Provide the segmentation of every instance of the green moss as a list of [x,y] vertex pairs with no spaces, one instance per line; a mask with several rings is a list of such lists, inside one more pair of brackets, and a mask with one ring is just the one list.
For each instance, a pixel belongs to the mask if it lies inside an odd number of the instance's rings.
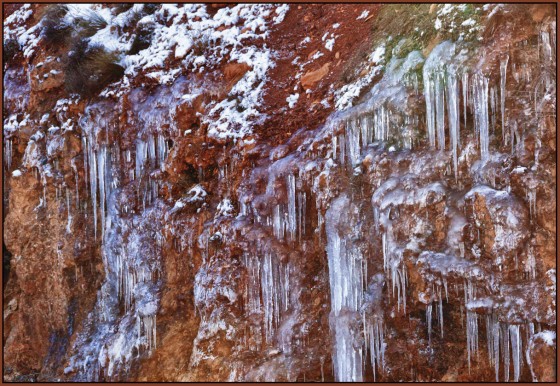
[[[455,41],[460,40],[476,44],[479,39],[482,9],[479,4],[471,4],[449,5],[452,8],[443,9],[448,5],[441,4],[436,5],[430,4],[386,4],[380,10],[371,31],[374,48],[385,43],[386,49],[384,58],[387,63],[394,56],[401,58],[405,57],[414,50],[424,51],[431,46],[436,38],[441,41],[449,39]],[[473,25],[461,25],[468,20],[473,20]],[[436,29],[436,22],[438,18],[442,28]]]
[[386,4],[380,9],[372,29],[374,47],[385,43],[386,47],[385,56],[386,63],[393,57],[393,50],[402,39],[405,39],[405,43],[398,51],[398,57],[403,57],[412,51],[424,49],[437,32],[434,27],[435,21],[437,16],[435,10],[430,14],[430,4]]

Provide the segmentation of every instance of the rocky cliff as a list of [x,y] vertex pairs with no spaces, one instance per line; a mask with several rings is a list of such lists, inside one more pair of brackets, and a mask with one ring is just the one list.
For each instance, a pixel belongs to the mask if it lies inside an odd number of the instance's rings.
[[258,5],[194,4],[32,5],[11,4],[4,7],[3,214],[4,380],[13,381],[552,381],[556,380],[556,11],[555,5],[501,4],[346,4]]

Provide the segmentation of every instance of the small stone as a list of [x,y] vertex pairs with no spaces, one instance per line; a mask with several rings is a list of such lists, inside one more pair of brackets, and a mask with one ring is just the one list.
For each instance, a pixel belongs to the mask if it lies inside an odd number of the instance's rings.
[[326,63],[319,69],[314,71],[308,72],[302,76],[301,80],[301,84],[303,88],[307,90],[311,88],[325,76],[329,73],[330,63]]

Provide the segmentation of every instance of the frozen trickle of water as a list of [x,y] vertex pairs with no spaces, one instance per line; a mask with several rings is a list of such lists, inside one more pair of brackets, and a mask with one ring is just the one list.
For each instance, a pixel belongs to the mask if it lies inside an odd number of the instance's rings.
[[490,118],[492,130],[492,134],[493,134],[495,133],[496,123],[497,99],[497,91],[496,87],[490,87],[489,89],[490,101],[490,109],[491,113]]
[[285,225],[284,218],[284,213],[282,209],[282,205],[278,204],[274,207],[272,224],[273,228],[273,233],[275,237],[279,240],[283,240],[284,238]]
[[148,150],[148,156],[150,169],[151,169],[155,168],[157,159],[155,139],[153,135],[149,135],[147,144]]
[[165,171],[165,163],[167,156],[169,152],[169,147],[167,141],[164,136],[160,133],[157,136],[157,158],[159,162],[159,166],[160,170]]
[[345,164],[346,160],[346,140],[345,135],[340,135],[338,140],[339,146],[339,160],[341,164]]
[[[445,98],[446,68],[453,59],[455,52],[455,44],[445,41],[434,48],[426,60],[423,70],[424,90],[424,96],[426,104],[426,119],[428,131],[428,137],[431,148],[435,148],[437,143],[439,150],[445,150]],[[450,67],[454,68],[455,65]]]
[[385,367],[385,349],[386,345],[384,342],[384,327],[382,319],[377,318],[372,322],[364,322],[365,326],[366,336],[365,338],[370,350],[371,364],[375,382],[376,378],[376,368],[383,372]]
[[527,272],[530,279],[535,279],[536,277],[536,260],[535,258],[533,249],[529,249],[528,253],[527,254],[527,259],[525,265],[525,272]]
[[271,344],[282,319],[283,313],[288,310],[289,306],[290,284],[289,264],[282,263],[277,255],[273,252],[268,251],[263,254],[262,268],[260,272],[260,286],[262,294],[262,299],[264,315],[264,319],[265,335],[267,343]]
[[[508,383],[510,375],[510,363],[513,362],[514,374],[514,380],[516,383],[519,379],[521,364],[521,340],[519,331],[520,325],[510,325],[506,323],[499,322],[497,316],[493,313],[486,316],[486,321],[487,341],[489,360],[490,365],[494,366],[496,382],[499,382],[500,365],[503,361],[503,381]],[[511,340],[511,352],[510,349],[510,338]],[[531,332],[527,331],[528,335]]]
[[[552,65],[553,61],[553,56],[556,51],[553,47],[556,48],[555,36],[555,28],[551,28],[552,26],[552,22],[551,25],[544,28],[540,31],[539,40],[542,52],[543,57],[543,61],[546,67]],[[550,33],[549,29],[550,27]]]
[[141,140],[137,140],[136,143],[136,172],[135,177],[136,179],[140,179],[145,166],[145,161],[148,155],[147,153],[148,151],[146,142],[145,142]]
[[107,180],[110,175],[110,166],[108,165],[107,148],[103,147],[99,149],[97,154],[98,162],[97,160],[98,170],[99,197],[102,231],[102,239],[105,232],[105,221],[106,209],[105,211],[106,203],[106,198],[109,189],[110,191],[111,183],[107,184]]
[[510,353],[509,346],[510,348],[509,339],[509,330],[507,324],[500,324],[501,330],[501,341],[502,355],[504,363],[504,381],[507,382],[509,381],[510,361]]
[[509,333],[511,340],[511,350],[513,365],[513,372],[514,370],[513,379],[514,382],[518,382],[519,380],[522,361],[521,352],[522,352],[520,332],[520,325],[509,325]]
[[479,72],[479,73],[474,74],[472,81],[473,95],[473,105],[475,121],[475,130],[480,140],[480,147],[481,157],[483,161],[487,160],[489,151],[489,127],[488,104],[488,78]]
[[529,209],[530,219],[533,220],[537,215],[537,207],[536,203],[537,197],[537,192],[536,188],[527,188],[527,200],[529,204]]
[[333,362],[335,377],[337,382],[356,381],[362,381],[363,377],[362,358],[363,352],[360,342],[360,333],[352,328],[360,319],[359,312],[361,308],[363,297],[362,255],[358,248],[352,244],[352,235],[340,230],[339,227],[356,227],[355,218],[357,209],[345,194],[333,201],[326,216],[327,249],[331,298],[331,306],[330,323],[334,336],[335,346],[333,350]]
[[360,159],[361,150],[360,141],[360,137],[361,131],[358,126],[357,119],[348,119],[345,126],[346,130],[346,134],[345,136],[347,141],[348,155],[350,163],[352,167],[358,164]]
[[[471,359],[475,353],[478,357],[478,315],[473,311],[467,308],[466,317],[466,331],[468,360],[469,372],[471,367]],[[465,304],[466,305],[472,300],[476,299],[475,292],[476,294],[476,288],[472,285],[470,281],[467,281],[464,286],[464,290]]]
[[88,149],[89,172],[90,182],[90,187],[92,207],[93,214],[94,220],[94,233],[96,239],[97,237],[97,184],[98,180],[97,173],[97,157],[92,147],[91,141],[87,141]]
[[455,178],[456,182],[458,179],[457,171],[458,159],[458,139],[460,136],[459,127],[460,123],[459,100],[458,77],[452,70],[448,70],[447,79],[447,105],[449,125],[451,147],[453,155],[453,162]]
[[442,339],[444,335],[444,325],[443,308],[442,304],[441,287],[438,288],[439,294],[438,314],[439,323],[440,327],[440,335]]
[[[506,90],[506,82],[507,68],[509,56],[507,55],[500,59],[500,99],[501,121],[503,141],[505,144],[506,122],[505,112]],[[510,135],[512,154],[513,154],[514,139],[513,132],[513,128],[511,128]]]
[[[247,270],[247,279],[245,289],[245,314],[250,317],[253,315],[261,315],[263,312],[261,304],[261,261],[258,257],[246,252],[244,255],[244,264]],[[248,348],[256,351],[261,349],[261,327],[254,324],[250,324],[249,328],[251,335],[254,339],[255,345]]]
[[5,152],[4,150],[5,158],[5,164],[7,168],[8,173],[9,172],[11,168],[12,158],[12,140],[10,139],[6,139],[5,142]]
[[428,344],[431,346],[432,325],[432,308],[433,304],[431,303],[427,305],[426,312],[426,323],[428,331]]
[[466,128],[467,122],[467,109],[469,92],[469,76],[468,72],[465,71],[462,76],[462,81],[463,101],[464,121],[464,125]]
[[467,332],[467,340],[468,358],[469,372],[470,370],[471,358],[473,357],[473,353],[478,353],[478,324],[477,313],[467,310],[466,314]]
[[374,110],[374,136],[376,141],[387,141],[389,137],[390,126],[389,113],[385,106],[382,106]]
[[426,71],[423,76],[424,82],[424,94],[426,105],[426,114],[428,133],[429,143],[432,148],[436,148],[436,141],[435,118],[435,105],[434,107],[435,99],[435,95],[433,75]]
[[138,332],[138,339],[142,339],[142,337],[146,337],[148,350],[151,352],[157,347],[157,330],[156,315],[150,315],[146,316],[137,316],[138,324],[137,330]]
[[[391,296],[394,297],[396,293],[398,311],[400,311],[402,306],[403,312],[406,312],[406,295],[407,273],[406,268],[402,263],[402,253],[394,242],[392,230],[392,224],[390,219],[389,221],[389,210],[381,214],[381,221],[386,227],[385,232],[382,233],[382,253],[384,261],[384,270],[389,276],[391,280]],[[377,216],[375,212],[376,208],[379,214],[379,208],[374,207],[374,216]]]
[[435,117],[437,140],[438,144],[441,151],[445,150],[445,97],[444,74],[438,71],[433,74],[434,80],[433,79],[435,102]]
[[298,218],[297,218],[296,195],[296,182],[295,178],[293,174],[289,174],[287,177],[288,215],[287,227],[288,229],[288,234],[291,240],[296,240],[297,224]]
[[304,190],[304,192],[298,192],[298,217],[298,230],[299,240],[301,241],[302,236],[305,235],[306,231],[306,206],[307,194]]
[[[492,339],[493,343],[492,342],[493,352],[488,355],[493,355],[494,359],[493,358],[493,363],[495,367],[495,372],[496,382],[500,381],[499,380],[500,353],[499,349],[500,339],[500,326],[496,319],[491,325],[492,329],[491,330],[491,337],[488,339]],[[486,333],[490,334],[490,331]]]
[[72,234],[72,225],[73,217],[71,213],[70,202],[70,193],[68,188],[66,186],[66,200],[67,212],[68,216],[67,217],[67,221],[66,232],[70,234],[71,232]]

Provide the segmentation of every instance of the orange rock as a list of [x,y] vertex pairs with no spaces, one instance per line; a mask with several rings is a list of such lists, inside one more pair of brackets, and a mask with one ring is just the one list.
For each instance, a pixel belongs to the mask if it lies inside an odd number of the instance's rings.
[[235,84],[251,67],[246,63],[239,63],[235,62],[233,63],[228,63],[224,68],[224,76],[228,84]]
[[319,69],[314,71],[308,72],[302,76],[301,80],[301,84],[303,88],[307,90],[311,88],[318,82],[328,74],[329,72],[330,63],[326,63]]

